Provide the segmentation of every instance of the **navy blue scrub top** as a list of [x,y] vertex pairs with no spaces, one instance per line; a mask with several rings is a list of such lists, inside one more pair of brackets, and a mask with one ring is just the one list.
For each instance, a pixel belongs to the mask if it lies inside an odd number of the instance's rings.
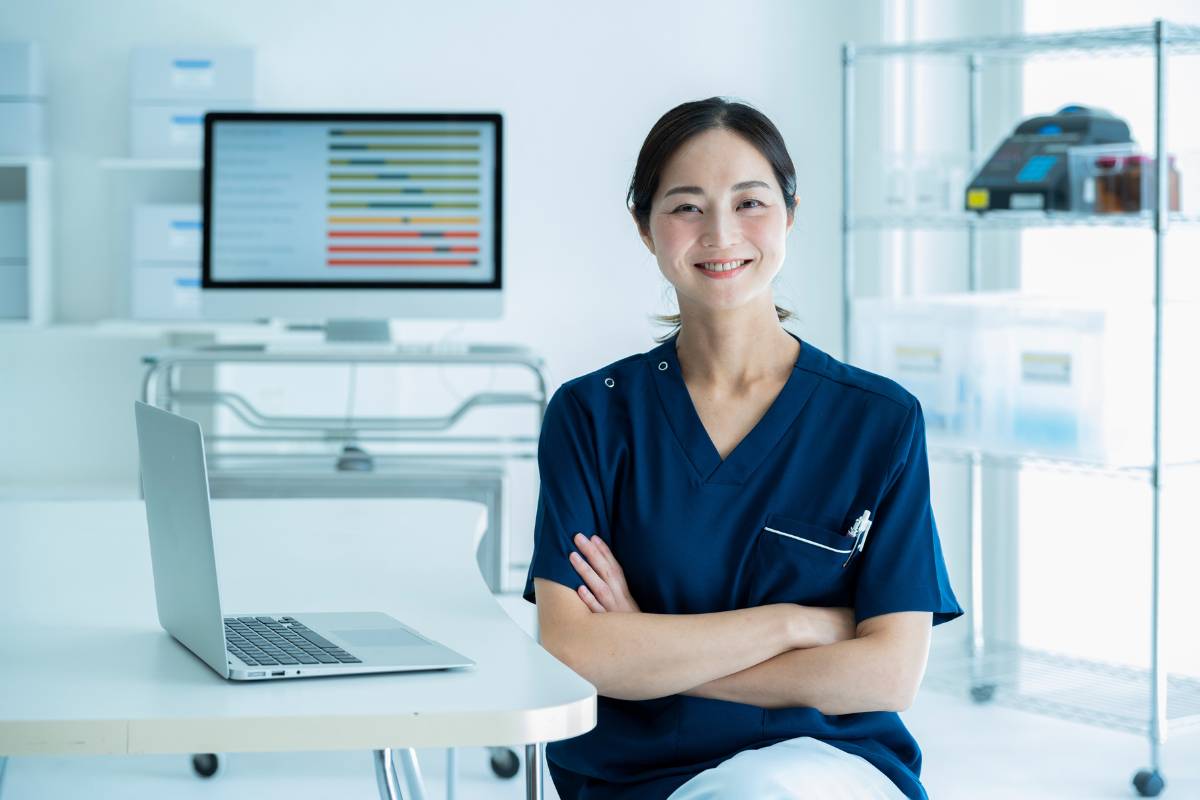
[[[705,431],[680,372],[675,335],[648,352],[631,356],[561,385],[548,403],[537,450],[541,483],[535,526],[535,548],[523,597],[534,602],[533,578],[544,578],[575,589],[583,583],[568,560],[574,533],[598,534],[608,543],[624,572],[632,595],[644,612],[674,614],[717,612],[783,602],[825,607],[854,607],[856,621],[897,611],[931,611],[934,626],[963,615],[948,580],[931,506],[924,423],[919,401],[895,382],[847,365],[803,341],[794,369],[766,414],[723,461]],[[810,707],[775,709],[676,694],[642,702],[599,697],[597,726],[585,735],[548,745],[546,761],[563,800],[603,798],[663,798],[693,776],[741,751],[809,735],[871,762],[911,798],[928,797],[920,783],[921,751],[896,712],[825,715]],[[844,568],[848,528],[867,509],[874,521],[861,552]]]

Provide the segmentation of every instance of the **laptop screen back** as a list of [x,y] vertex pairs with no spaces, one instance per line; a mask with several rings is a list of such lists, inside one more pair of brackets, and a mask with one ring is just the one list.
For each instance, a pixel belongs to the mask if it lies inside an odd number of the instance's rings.
[[229,677],[211,524],[208,485],[201,428],[196,422],[137,401],[135,409],[143,491],[145,499],[158,617],[163,629],[225,677]]

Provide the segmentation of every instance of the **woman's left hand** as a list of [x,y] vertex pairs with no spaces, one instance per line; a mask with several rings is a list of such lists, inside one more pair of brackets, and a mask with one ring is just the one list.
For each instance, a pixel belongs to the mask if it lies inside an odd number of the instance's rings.
[[574,538],[575,545],[583,555],[578,552],[572,552],[569,557],[572,565],[586,583],[577,589],[577,593],[590,610],[596,613],[611,612],[640,612],[639,608],[629,591],[623,572],[609,547],[599,536],[588,537],[578,532]]

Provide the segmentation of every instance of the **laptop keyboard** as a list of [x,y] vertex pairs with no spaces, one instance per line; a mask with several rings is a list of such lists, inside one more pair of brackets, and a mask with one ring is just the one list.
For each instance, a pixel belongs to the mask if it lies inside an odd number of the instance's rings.
[[361,660],[311,630],[291,617],[231,617],[224,620],[227,650],[248,666],[275,665],[359,664]]

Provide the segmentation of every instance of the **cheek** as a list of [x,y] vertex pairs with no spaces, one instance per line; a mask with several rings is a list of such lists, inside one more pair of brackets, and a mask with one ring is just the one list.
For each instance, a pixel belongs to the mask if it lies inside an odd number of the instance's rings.
[[742,227],[745,237],[762,250],[769,253],[780,252],[784,249],[784,245],[786,238],[786,221],[781,217],[774,215],[764,215],[744,219]]
[[693,238],[693,232],[685,220],[667,219],[657,223],[652,230],[657,251],[662,255],[673,255],[689,247]]

